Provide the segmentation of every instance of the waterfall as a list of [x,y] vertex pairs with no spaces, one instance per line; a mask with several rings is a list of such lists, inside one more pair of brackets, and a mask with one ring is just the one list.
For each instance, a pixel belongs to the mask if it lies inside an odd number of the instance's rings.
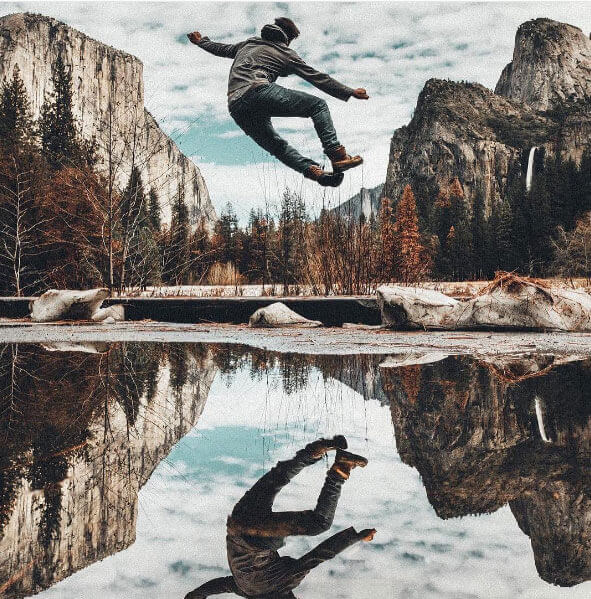
[[527,171],[525,184],[526,186],[526,191],[530,191],[533,175],[533,171],[535,152],[538,147],[532,147],[529,154]]
[[361,214],[365,217],[365,222],[369,223],[371,218],[372,210],[371,199],[370,194],[368,189],[361,187]]
[[535,398],[535,408],[538,426],[542,440],[547,443],[553,442],[547,435],[545,430],[543,414],[543,407],[541,399],[537,395]]

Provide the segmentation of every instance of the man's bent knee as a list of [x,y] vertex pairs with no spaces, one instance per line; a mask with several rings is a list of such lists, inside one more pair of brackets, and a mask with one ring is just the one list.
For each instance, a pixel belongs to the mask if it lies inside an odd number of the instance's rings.
[[316,97],[314,102],[311,105],[310,114],[313,115],[319,112],[327,111],[328,109],[328,105],[326,101],[322,98]]

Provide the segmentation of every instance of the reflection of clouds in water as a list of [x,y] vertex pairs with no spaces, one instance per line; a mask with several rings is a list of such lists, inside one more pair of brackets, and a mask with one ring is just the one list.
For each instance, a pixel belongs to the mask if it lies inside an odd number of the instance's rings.
[[[587,598],[590,582],[568,590],[549,586],[537,576],[529,542],[506,507],[491,515],[443,521],[436,516],[428,501],[416,470],[402,464],[396,453],[390,411],[375,401],[365,402],[347,387],[332,381],[325,386],[321,375],[313,370],[307,386],[300,392],[285,396],[279,383],[267,394],[267,380],[253,381],[245,371],[229,378],[229,386],[216,379],[198,426],[180,442],[166,461],[162,462],[140,494],[137,540],[132,547],[80,572],[44,593],[44,597],[87,599],[183,597],[184,593],[210,578],[228,574],[225,545],[225,518],[241,495],[267,469],[319,435],[347,434],[351,449],[366,454],[371,463],[363,470],[356,470],[344,486],[332,530],[317,537],[290,537],[281,553],[299,556],[336,531],[352,525],[358,529],[374,526],[379,530],[373,543],[359,545],[311,572],[295,593],[301,599],[331,598],[462,597]],[[279,494],[275,509],[305,509],[313,506],[322,483],[325,466],[323,462],[303,471]],[[277,383],[277,371],[271,371],[268,377]]]

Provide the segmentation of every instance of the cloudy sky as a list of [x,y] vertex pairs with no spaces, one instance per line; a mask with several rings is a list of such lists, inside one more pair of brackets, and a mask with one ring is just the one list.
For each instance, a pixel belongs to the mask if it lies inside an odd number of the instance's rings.
[[[515,31],[520,23],[535,17],[548,17],[574,24],[587,32],[591,24],[591,2],[462,3],[448,2],[276,2],[0,2],[0,15],[31,10],[58,18],[94,38],[138,56],[144,63],[146,106],[187,155],[191,155],[204,174],[213,202],[218,210],[229,200],[243,219],[251,208],[274,202],[286,185],[301,192],[312,212],[324,203],[333,204],[346,200],[363,186],[372,187],[385,180],[391,132],[410,121],[419,91],[429,77],[479,82],[493,89],[503,67],[511,58]],[[294,19],[302,33],[292,46],[311,66],[328,73],[351,87],[366,87],[371,100],[343,102],[325,95],[294,76],[278,81],[285,86],[319,94],[328,100],[340,140],[351,153],[360,153],[365,159],[364,166],[348,173],[340,189],[326,191],[279,164],[241,133],[226,111],[226,86],[230,60],[212,56],[187,42],[186,33],[195,29],[217,41],[233,43],[259,33],[260,27],[282,14]],[[322,159],[320,146],[309,119],[276,119],[276,126],[298,149],[316,159]]]

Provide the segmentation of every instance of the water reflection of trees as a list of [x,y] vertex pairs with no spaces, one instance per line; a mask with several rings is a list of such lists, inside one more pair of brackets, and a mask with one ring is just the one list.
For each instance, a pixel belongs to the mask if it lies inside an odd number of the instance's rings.
[[[230,386],[237,371],[248,372],[252,380],[260,381],[267,379],[272,371],[277,371],[283,391],[287,394],[297,393],[305,388],[315,363],[312,357],[304,354],[281,353],[250,348],[244,346],[219,344],[211,346],[214,361],[226,385]],[[268,381],[271,387],[279,381]]]
[[[300,392],[306,388],[313,371],[317,370],[322,373],[324,380],[333,379],[344,383],[359,393],[366,399],[377,399],[383,402],[387,400],[383,394],[380,376],[379,363],[384,359],[381,355],[319,355],[276,352],[236,345],[220,345],[211,345],[215,363],[225,381],[226,385],[230,386],[236,373],[247,371],[253,381],[267,380],[270,386],[280,383],[283,391],[288,395]],[[271,372],[278,375],[275,380],[268,379]]]
[[567,587],[591,578],[591,359],[565,363],[565,359],[553,356],[526,356],[521,358],[507,357],[479,361],[461,357],[449,358],[432,364],[383,369],[384,388],[390,399],[398,450],[403,461],[419,470],[430,502],[439,516],[445,518],[492,512],[508,503],[521,529],[530,536],[538,573],[546,581]]
[[[117,343],[106,346],[78,346],[0,345],[0,581],[0,592],[9,597],[18,597],[38,591],[78,569],[126,547],[134,541],[138,490],[179,438],[191,428],[201,413],[215,371],[206,348],[194,345]],[[29,493],[31,501],[23,500]]]

